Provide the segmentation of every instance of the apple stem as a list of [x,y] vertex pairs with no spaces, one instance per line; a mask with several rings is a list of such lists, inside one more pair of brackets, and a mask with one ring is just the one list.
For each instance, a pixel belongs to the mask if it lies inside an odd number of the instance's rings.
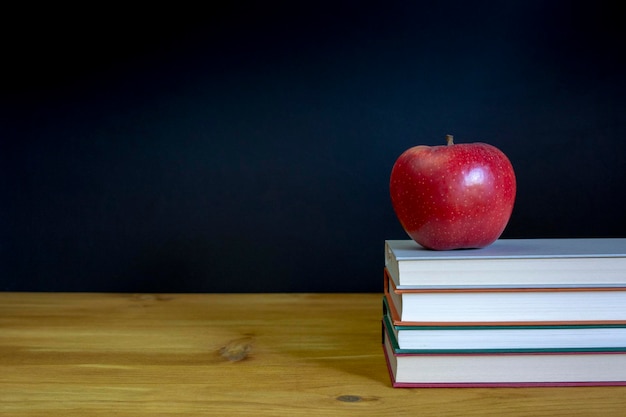
[[453,135],[448,134],[447,136],[446,134],[446,139],[448,147],[449,146],[454,144],[453,139]]

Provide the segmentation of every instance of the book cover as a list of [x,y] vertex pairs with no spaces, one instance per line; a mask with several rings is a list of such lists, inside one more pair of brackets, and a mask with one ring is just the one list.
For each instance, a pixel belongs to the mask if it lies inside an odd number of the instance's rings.
[[412,240],[385,240],[385,266],[388,270],[391,278],[398,289],[423,288],[495,288],[510,287],[514,288],[587,287],[613,287],[626,286],[626,238],[596,238],[592,239],[500,239],[486,248],[446,251],[435,251],[424,249]]
[[383,350],[392,386],[397,388],[408,387],[433,388],[454,387],[521,387],[544,386],[617,386],[626,385],[626,352],[504,353],[436,354],[406,354],[398,352],[383,324]]
[[587,324],[626,324],[626,288],[594,288],[536,289],[500,289],[398,290],[391,279],[385,274],[384,291],[394,325],[477,325],[521,325],[525,324],[538,325]]

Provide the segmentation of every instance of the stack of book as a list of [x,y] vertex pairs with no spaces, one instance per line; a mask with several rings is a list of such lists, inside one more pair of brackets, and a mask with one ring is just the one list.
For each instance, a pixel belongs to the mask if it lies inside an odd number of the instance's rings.
[[424,249],[411,240],[389,240],[385,242],[383,318],[383,347],[393,387],[535,386],[626,385],[626,239],[614,238],[593,239],[501,239],[486,248],[449,251],[433,251]]

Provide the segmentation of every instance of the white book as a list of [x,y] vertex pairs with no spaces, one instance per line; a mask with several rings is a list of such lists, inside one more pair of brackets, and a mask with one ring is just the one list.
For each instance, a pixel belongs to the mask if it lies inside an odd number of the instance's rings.
[[385,266],[397,289],[497,288],[515,288],[626,287],[626,238],[574,238],[570,239],[500,239],[486,248],[443,251],[426,250],[412,240],[385,240]]
[[383,347],[393,387],[507,387],[542,386],[597,386],[626,385],[626,352],[599,352],[528,354],[505,354],[501,353],[485,354],[404,354],[397,352],[385,331]]

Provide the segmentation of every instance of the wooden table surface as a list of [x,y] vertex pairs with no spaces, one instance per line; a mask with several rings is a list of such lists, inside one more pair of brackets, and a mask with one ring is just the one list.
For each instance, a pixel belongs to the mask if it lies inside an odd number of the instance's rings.
[[30,416],[290,416],[404,416],[626,416],[626,387],[407,389],[391,389],[381,345],[381,294],[125,294],[58,293],[0,293],[0,416]]

